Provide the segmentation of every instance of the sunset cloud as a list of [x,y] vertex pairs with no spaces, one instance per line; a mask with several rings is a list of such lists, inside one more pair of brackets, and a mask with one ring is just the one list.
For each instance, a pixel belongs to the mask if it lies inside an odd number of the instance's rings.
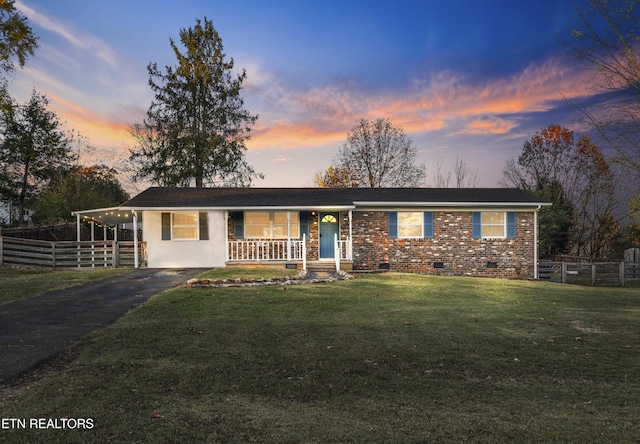
[[[297,148],[301,146],[320,146],[328,144],[341,144],[346,134],[360,118],[375,119],[383,116],[403,127],[408,133],[425,133],[447,129],[451,135],[471,135],[507,134],[521,123],[518,119],[511,117],[521,113],[538,113],[551,110],[565,97],[569,99],[588,96],[589,92],[585,87],[584,73],[568,69],[557,58],[537,65],[529,66],[516,75],[475,84],[469,79],[449,71],[436,74],[429,78],[416,80],[405,90],[377,94],[333,86],[311,88],[307,91],[288,91],[285,86],[277,83],[268,87],[264,85],[253,92],[269,97],[269,106],[276,109],[274,115],[288,115],[288,120],[270,120],[269,115],[262,115],[249,147],[256,149],[277,147],[284,150]],[[253,102],[260,102],[260,97],[254,97]]]

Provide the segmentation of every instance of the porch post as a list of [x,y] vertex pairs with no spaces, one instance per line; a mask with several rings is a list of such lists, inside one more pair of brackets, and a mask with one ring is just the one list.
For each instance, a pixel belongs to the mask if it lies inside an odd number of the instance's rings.
[[225,229],[225,264],[230,261],[228,260],[230,259],[229,252],[230,248],[229,233],[229,210],[225,211],[225,225],[224,223]]
[[352,233],[352,222],[353,210],[349,210],[348,214],[349,222],[349,236],[347,244],[346,255],[347,255],[346,259],[348,260],[352,260],[352,238],[353,240]]
[[137,221],[137,213],[136,211],[132,211],[133,218],[134,240],[134,268],[139,268],[138,247],[138,237],[137,230],[138,232]]
[[338,236],[338,234],[334,234],[334,255],[336,268],[336,272],[340,272],[341,251],[339,247]]
[[291,224],[290,217],[291,213],[289,210],[287,213],[287,223],[288,227],[287,232],[287,260],[291,262]]
[[303,233],[302,238],[302,249],[303,267],[303,271],[305,271],[306,273],[307,267],[307,262],[306,243],[306,234]]

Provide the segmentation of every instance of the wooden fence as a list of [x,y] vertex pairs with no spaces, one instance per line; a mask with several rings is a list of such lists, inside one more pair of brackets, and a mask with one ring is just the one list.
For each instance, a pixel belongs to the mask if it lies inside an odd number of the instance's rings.
[[[6,237],[0,237],[0,265],[16,265],[51,268],[84,268],[107,267],[132,267],[134,263],[134,243],[119,241],[67,241],[57,242]],[[139,242],[139,265],[144,265],[146,256],[145,243]]]
[[538,275],[539,279],[563,283],[589,285],[619,285],[624,286],[626,282],[640,280],[640,263],[632,262],[613,262],[579,263],[541,261],[538,268]]

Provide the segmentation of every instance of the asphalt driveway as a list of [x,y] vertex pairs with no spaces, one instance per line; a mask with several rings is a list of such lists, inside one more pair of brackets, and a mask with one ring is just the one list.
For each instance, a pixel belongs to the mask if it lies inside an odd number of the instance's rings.
[[48,292],[39,296],[6,304],[0,306],[0,383],[14,378],[32,369],[58,355],[71,345],[90,332],[108,326],[136,306],[146,301],[150,296],[185,283],[189,279],[205,271],[204,269],[137,269],[129,273],[70,288]]

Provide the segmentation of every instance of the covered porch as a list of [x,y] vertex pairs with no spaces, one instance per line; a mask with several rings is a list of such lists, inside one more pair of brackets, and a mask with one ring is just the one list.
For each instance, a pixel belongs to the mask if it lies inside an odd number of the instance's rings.
[[[287,211],[272,212],[267,216],[267,211],[230,212],[228,216],[229,221],[226,266],[279,266],[306,270],[310,269],[335,270],[351,270],[353,261],[352,240],[352,210],[327,208],[319,210]],[[280,222],[281,226],[274,228],[275,223]],[[287,238],[274,238],[276,234]],[[258,236],[261,234],[269,234],[269,236]]]

